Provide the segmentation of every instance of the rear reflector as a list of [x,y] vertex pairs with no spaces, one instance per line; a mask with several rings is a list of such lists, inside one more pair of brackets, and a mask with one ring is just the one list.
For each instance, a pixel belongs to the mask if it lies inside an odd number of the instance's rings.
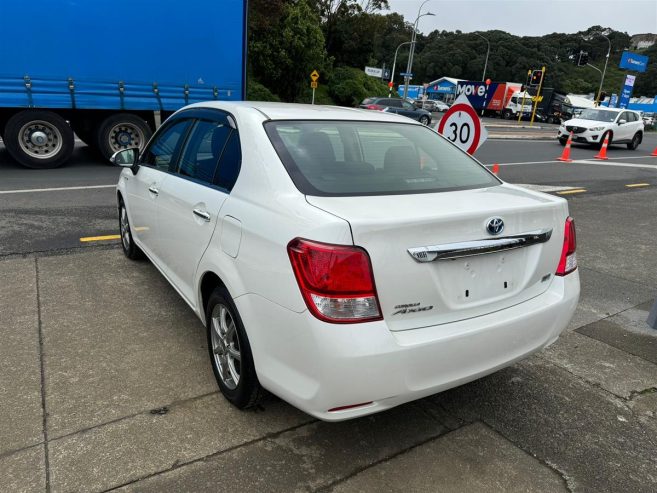
[[305,302],[311,313],[320,320],[335,323],[353,323],[380,320],[381,316],[370,260],[366,251],[360,247],[328,244],[297,238],[289,243],[287,248],[293,270]]
[[346,410],[369,405],[373,403],[372,401],[368,402],[344,406],[336,407],[328,410],[328,412],[334,412]]
[[568,217],[566,220],[564,234],[564,243],[562,249],[561,257],[555,275],[560,276],[564,276],[572,272],[577,269],[576,244],[576,239],[575,224],[572,217]]

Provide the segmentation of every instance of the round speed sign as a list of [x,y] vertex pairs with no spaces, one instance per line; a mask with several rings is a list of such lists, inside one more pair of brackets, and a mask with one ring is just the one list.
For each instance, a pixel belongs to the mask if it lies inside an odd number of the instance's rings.
[[462,149],[472,155],[477,149],[482,142],[482,127],[481,122],[473,107],[469,104],[463,103],[457,101],[445,114],[439,123],[438,128],[439,133]]

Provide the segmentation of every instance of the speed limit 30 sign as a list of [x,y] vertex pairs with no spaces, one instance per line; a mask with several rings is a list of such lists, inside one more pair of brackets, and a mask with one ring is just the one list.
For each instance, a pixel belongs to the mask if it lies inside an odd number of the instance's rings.
[[446,138],[465,151],[472,155],[487,138],[487,132],[478,116],[476,111],[472,106],[465,95],[461,95],[444,115],[439,123],[437,131]]

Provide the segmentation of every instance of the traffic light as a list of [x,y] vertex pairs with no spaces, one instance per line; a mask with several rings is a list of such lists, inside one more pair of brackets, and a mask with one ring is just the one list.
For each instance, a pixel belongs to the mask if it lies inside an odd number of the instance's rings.
[[540,83],[542,79],[542,74],[543,76],[542,70],[534,70],[531,75],[530,81],[530,85],[533,86],[538,86]]

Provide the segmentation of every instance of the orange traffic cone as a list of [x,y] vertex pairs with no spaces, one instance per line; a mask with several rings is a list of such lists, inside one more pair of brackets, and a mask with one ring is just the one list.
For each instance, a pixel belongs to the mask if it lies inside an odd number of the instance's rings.
[[572,141],[573,133],[571,130],[571,132],[563,152],[561,156],[556,159],[557,161],[568,162],[572,162],[572,159],[570,159],[570,154]]
[[500,164],[495,163],[492,168],[492,173],[496,175],[498,174],[500,166],[498,165]]
[[599,153],[595,156],[594,155],[594,159],[601,160],[608,160],[607,153],[607,149],[609,142],[609,134],[607,133],[606,135]]
[[657,147],[656,147],[653,152],[652,152],[650,156],[655,157],[657,157]]

